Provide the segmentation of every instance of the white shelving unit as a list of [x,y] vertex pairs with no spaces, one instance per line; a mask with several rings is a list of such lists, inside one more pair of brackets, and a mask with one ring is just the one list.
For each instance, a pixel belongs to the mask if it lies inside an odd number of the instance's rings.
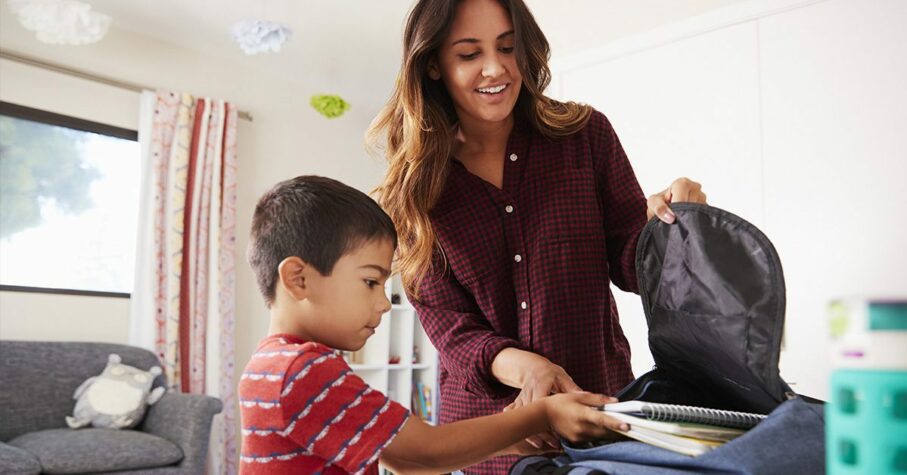
[[392,308],[383,318],[375,333],[358,353],[345,355],[352,370],[373,388],[386,394],[418,416],[417,408],[413,408],[413,389],[420,384],[428,389],[430,413],[429,423],[437,423],[438,393],[438,355],[423,329],[416,315],[415,309],[410,305],[403,290],[399,275],[388,280],[386,287],[387,294],[392,303]]

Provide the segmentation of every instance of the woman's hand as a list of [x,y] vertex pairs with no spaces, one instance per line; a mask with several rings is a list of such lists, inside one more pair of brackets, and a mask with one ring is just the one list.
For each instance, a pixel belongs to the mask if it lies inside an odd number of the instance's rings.
[[[492,364],[492,372],[502,383],[522,389],[520,393],[512,404],[504,410],[525,406],[534,401],[556,393],[582,392],[582,390],[562,368],[543,357],[534,353],[512,348],[506,348],[498,354]],[[542,433],[525,440],[537,449],[558,451],[562,448],[556,436],[548,433]]]
[[676,179],[668,188],[663,191],[652,195],[648,199],[647,219],[651,219],[656,216],[664,222],[670,224],[674,222],[675,217],[669,206],[669,203],[691,202],[694,203],[706,203],[706,194],[701,191],[701,184],[684,177]]
[[522,390],[514,402],[516,407],[524,406],[534,401],[556,393],[583,392],[576,384],[563,368],[536,354],[537,358],[527,367],[523,379]]

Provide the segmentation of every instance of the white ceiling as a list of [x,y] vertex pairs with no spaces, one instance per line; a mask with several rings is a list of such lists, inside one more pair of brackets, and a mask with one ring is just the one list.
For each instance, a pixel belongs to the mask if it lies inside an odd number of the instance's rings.
[[[317,71],[320,81],[367,77],[371,72],[397,68],[400,60],[403,23],[413,0],[86,0],[98,11],[112,15],[115,27],[230,60],[241,61],[291,80],[306,80],[310,71]],[[615,39],[693,16],[744,0],[526,0],[551,43],[553,54],[557,56],[600,45]],[[231,24],[245,18],[257,18],[280,22],[294,29],[293,37],[279,54],[267,54],[246,58],[229,37]]]
[[[389,97],[401,61],[403,25],[414,0],[82,0],[113,18],[112,32],[95,47],[78,48],[79,53],[90,51],[122,53],[124,48],[140,47],[143,43],[134,39],[147,38],[219,60],[218,64],[247,70],[243,77],[259,78],[260,84],[275,84],[265,79],[275,78],[297,90],[302,98],[321,93],[339,94],[371,118]],[[548,38],[554,59],[585,49],[595,48],[616,40],[737,3],[764,0],[525,0]],[[0,46],[25,54],[132,81],[145,82],[141,77],[110,71],[101,58],[65,57],[66,47],[42,45],[16,22],[4,1],[0,0]],[[254,18],[280,22],[293,30],[293,36],[280,52],[246,56],[230,37],[230,28],[237,20]],[[203,84],[194,86],[198,94],[212,94],[219,90],[230,97],[238,97],[235,89],[214,88]],[[246,107],[255,112],[261,97],[246,97]],[[255,88],[255,83],[234,81],[231,88]],[[160,54],[161,48],[145,51],[137,49],[126,54]],[[158,78],[153,87],[178,87]],[[162,57],[153,57],[148,63],[160,64]]]

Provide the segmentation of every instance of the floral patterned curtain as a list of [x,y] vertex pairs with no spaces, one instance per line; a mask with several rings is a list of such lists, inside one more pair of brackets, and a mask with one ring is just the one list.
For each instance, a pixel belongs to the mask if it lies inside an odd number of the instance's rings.
[[224,404],[224,411],[215,417],[209,451],[208,474],[233,474],[237,472],[236,462],[234,358],[236,147],[237,108],[227,102],[163,91],[156,93],[145,92],[140,138],[146,174],[144,188],[135,290],[133,294],[131,332],[132,343],[152,348],[161,360],[171,390],[220,397]]

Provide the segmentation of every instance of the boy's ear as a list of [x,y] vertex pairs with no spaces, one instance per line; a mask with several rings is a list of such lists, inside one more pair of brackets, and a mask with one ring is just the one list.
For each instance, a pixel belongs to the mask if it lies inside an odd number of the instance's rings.
[[436,81],[441,78],[441,73],[437,63],[437,59],[430,59],[428,67],[428,75],[431,79]]
[[279,282],[278,283],[290,296],[296,300],[301,300],[305,298],[307,289],[305,276],[306,272],[310,266],[297,256],[292,256],[282,260],[278,267]]

